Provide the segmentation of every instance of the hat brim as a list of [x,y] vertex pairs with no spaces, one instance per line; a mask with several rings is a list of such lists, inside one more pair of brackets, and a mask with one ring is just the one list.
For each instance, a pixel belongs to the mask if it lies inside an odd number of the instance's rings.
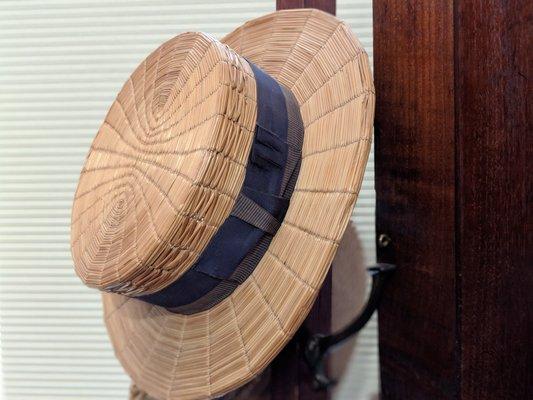
[[374,108],[374,91],[368,58],[363,48],[347,25],[333,16],[317,10],[302,9],[276,12],[245,23],[221,40],[238,53],[263,69],[292,91],[298,100],[305,128],[301,169],[286,217],[264,256],[250,277],[227,298],[208,311],[186,316],[170,312],[163,308],[117,294],[103,294],[105,321],[118,359],[136,384],[151,396],[162,399],[206,399],[218,397],[250,381],[268,365],[295,333],[306,317],[318,293],[350,217],[362,180],[370,148]]

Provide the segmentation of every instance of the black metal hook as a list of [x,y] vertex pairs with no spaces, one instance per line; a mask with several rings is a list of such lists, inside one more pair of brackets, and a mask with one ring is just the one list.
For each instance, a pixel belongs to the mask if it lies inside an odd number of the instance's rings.
[[370,267],[367,270],[372,278],[372,283],[371,290],[366,305],[357,317],[347,326],[343,329],[330,335],[318,334],[311,335],[307,333],[303,335],[303,353],[304,359],[313,374],[313,387],[317,390],[322,390],[326,389],[336,382],[327,377],[324,366],[324,357],[333,347],[341,343],[362,329],[367,323],[379,305],[384,285],[387,279],[396,268],[396,265],[381,263]]

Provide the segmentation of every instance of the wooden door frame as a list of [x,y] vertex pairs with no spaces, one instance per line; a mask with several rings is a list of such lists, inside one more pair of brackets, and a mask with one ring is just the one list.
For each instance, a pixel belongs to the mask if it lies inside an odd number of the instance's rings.
[[379,311],[379,322],[382,399],[532,399],[531,310],[532,270],[527,264],[527,238],[531,233],[526,224],[531,218],[527,188],[531,186],[527,165],[532,156],[527,144],[528,125],[527,114],[527,0],[439,0],[424,2],[409,0],[396,1],[374,0],[374,70],[377,98],[375,127],[377,214],[377,235],[384,234],[391,238],[390,246],[378,247],[378,261],[397,263],[398,268]]
[[276,9],[279,10],[285,9],[304,8],[315,8],[335,15],[336,11],[336,0],[276,0]]

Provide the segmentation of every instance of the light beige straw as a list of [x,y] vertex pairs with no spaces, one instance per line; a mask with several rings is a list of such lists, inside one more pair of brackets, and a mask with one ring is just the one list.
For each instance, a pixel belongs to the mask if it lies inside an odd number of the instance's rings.
[[185,316],[118,294],[103,294],[106,323],[118,358],[135,383],[150,396],[159,399],[208,399],[218,397],[250,381],[266,367],[298,329],[312,306],[348,221],[360,187],[370,147],[374,102],[374,93],[368,57],[348,26],[329,14],[307,9],[277,12],[246,23],[223,39],[238,55],[204,35],[188,34],[166,43],[137,70],[121,91],[96,139],[82,175],[73,214],[73,253],[79,275],[90,285],[126,294],[149,293],[169,284],[190,267],[229,212],[241,185],[256,118],[255,81],[244,56],[292,90],[300,105],[305,128],[301,169],[286,217],[255,271],[234,293],[208,311]]
[[80,178],[72,214],[72,251],[77,273],[87,285],[114,292],[132,295],[157,291],[171,283],[192,265],[231,210],[241,187],[254,130],[256,113],[255,84],[249,65],[222,44],[203,34],[187,33],[167,42],[149,56],[136,70],[121,90],[92,145]]

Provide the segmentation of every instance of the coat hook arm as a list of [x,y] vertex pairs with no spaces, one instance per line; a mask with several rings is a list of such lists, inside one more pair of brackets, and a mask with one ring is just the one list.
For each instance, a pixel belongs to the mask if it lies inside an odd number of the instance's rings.
[[332,348],[346,340],[361,330],[368,322],[379,305],[383,290],[384,284],[396,268],[394,264],[379,263],[366,269],[372,278],[371,290],[366,304],[360,313],[351,323],[341,330],[328,335],[321,334],[317,333],[312,335],[308,334],[304,335],[303,346],[303,354],[305,362],[311,370],[313,375],[313,387],[317,390],[323,390],[335,383],[326,376],[324,365],[324,357]]

